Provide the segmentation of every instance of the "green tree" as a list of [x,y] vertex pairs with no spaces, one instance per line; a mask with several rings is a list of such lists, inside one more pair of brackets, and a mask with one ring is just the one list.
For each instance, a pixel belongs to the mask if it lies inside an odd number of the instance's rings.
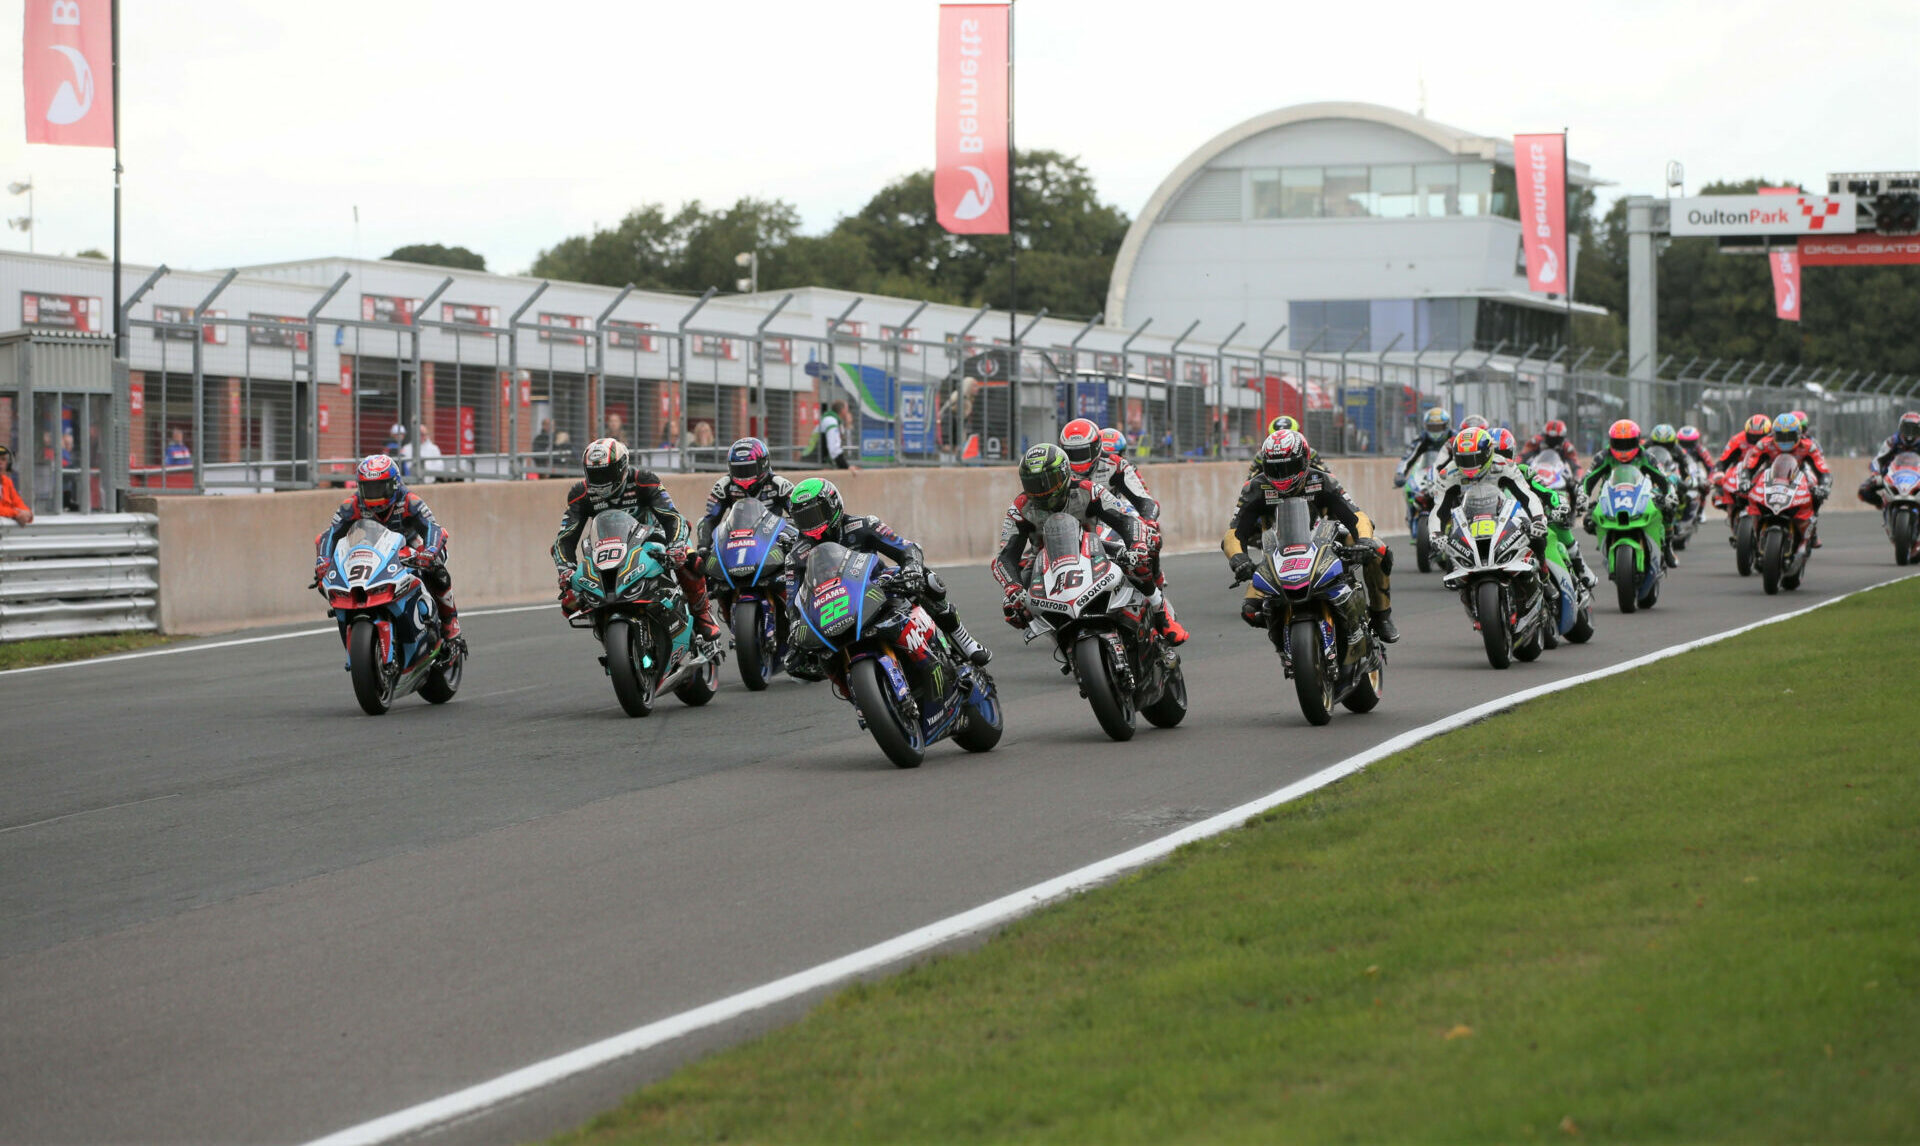
[[390,261],[399,261],[478,271],[486,271],[485,257],[462,246],[449,247],[438,243],[408,245],[397,248],[385,258]]

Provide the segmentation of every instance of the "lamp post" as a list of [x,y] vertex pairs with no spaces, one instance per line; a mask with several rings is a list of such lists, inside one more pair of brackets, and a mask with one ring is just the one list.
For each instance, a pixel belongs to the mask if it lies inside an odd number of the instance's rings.
[[27,215],[7,220],[10,229],[26,232],[29,240],[29,252],[33,253],[35,248],[33,195],[34,187],[31,175],[24,181],[19,181],[9,184],[8,189],[9,193],[16,196],[23,194],[27,196]]
[[736,254],[734,261],[736,266],[748,271],[748,277],[736,280],[736,290],[758,293],[758,253],[756,249],[751,251]]

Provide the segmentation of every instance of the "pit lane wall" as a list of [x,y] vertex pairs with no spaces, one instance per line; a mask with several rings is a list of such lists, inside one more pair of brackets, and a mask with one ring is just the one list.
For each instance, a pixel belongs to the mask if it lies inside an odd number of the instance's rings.
[[[155,514],[160,548],[158,621],[166,633],[193,634],[324,619],[326,606],[308,586],[312,574],[314,540],[344,496],[339,490],[243,496],[174,496],[133,498],[132,510]],[[556,584],[549,552],[564,506],[566,484],[555,481],[438,483],[416,487],[451,534],[449,565],[462,608],[552,600]],[[986,561],[991,557],[1005,508],[1018,488],[1010,468],[872,470],[832,474],[850,512],[879,516],[922,545],[931,564],[948,566]],[[1145,465],[1143,473],[1162,505],[1162,527],[1168,552],[1215,549],[1247,470],[1244,462]],[[1331,465],[1361,509],[1373,515],[1381,535],[1405,534],[1404,499],[1392,485],[1392,459],[1331,459]],[[704,505],[713,475],[663,475],[676,505],[696,516]],[[1860,509],[1852,490],[1864,476],[1865,460],[1838,459],[1832,509]]]

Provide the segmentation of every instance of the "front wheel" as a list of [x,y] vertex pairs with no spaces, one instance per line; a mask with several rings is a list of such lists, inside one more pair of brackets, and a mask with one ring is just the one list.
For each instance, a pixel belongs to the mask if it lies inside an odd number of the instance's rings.
[[870,657],[854,662],[848,676],[851,690],[870,733],[883,752],[897,767],[904,769],[919,767],[924,758],[924,746],[918,729],[909,729],[897,708],[891,689],[882,681],[878,661]]
[[989,751],[997,745],[1003,734],[1003,717],[995,685],[990,680],[982,687],[982,697],[977,700],[971,698],[966,702],[963,727],[952,735],[954,742],[966,751],[978,753]]
[[1334,682],[1325,657],[1319,620],[1304,618],[1292,622],[1289,633],[1297,697],[1303,713],[1311,725],[1321,726],[1329,723],[1334,702]]
[[392,698],[380,656],[377,627],[371,620],[361,619],[354,622],[349,632],[349,659],[353,689],[357,701],[368,715],[383,715],[389,710]]
[[1916,539],[1916,512],[1909,508],[1903,508],[1895,512],[1892,522],[1891,533],[1897,566],[1906,566],[1912,563]]
[[1611,568],[1610,577],[1616,589],[1619,610],[1623,614],[1632,614],[1637,610],[1639,596],[1637,588],[1639,573],[1636,548],[1622,544],[1611,551]]
[[1170,728],[1179,725],[1187,712],[1187,692],[1182,668],[1175,666],[1168,675],[1164,691],[1158,699],[1139,710],[1155,727]]
[[1489,663],[1494,669],[1503,670],[1509,668],[1512,660],[1513,642],[1509,619],[1502,600],[1501,585],[1496,581],[1483,581],[1475,588],[1475,610]]
[[1415,554],[1418,571],[1422,573],[1430,573],[1432,566],[1432,542],[1429,530],[1429,522],[1423,517],[1417,521],[1415,528]]
[[641,666],[640,659],[652,647],[646,629],[624,618],[616,618],[606,623],[603,639],[608,668],[616,696],[623,710],[631,717],[646,717],[652,712],[656,679],[654,668]]
[[736,656],[742,681],[749,691],[762,691],[768,687],[772,666],[771,650],[766,647],[763,637],[762,610],[768,606],[756,601],[741,601],[734,606],[731,617]]
[[1739,575],[1743,577],[1751,575],[1753,571],[1755,551],[1754,528],[1754,520],[1751,516],[1743,515],[1737,520],[1734,533],[1736,556],[1736,568]]
[[1770,528],[1764,535],[1761,541],[1759,563],[1764,593],[1771,595],[1778,594],[1785,561],[1786,535],[1784,529]]
[[1129,741],[1135,733],[1131,698],[1123,695],[1114,678],[1104,641],[1096,635],[1089,634],[1079,638],[1075,646],[1074,659],[1076,673],[1097,719],[1103,730],[1115,741]]

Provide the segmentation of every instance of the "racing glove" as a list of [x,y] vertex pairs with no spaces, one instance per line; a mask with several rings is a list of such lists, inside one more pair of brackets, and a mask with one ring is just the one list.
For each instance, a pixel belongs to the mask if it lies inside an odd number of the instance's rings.
[[910,592],[917,592],[926,586],[926,571],[923,565],[916,562],[910,562],[899,567],[898,579],[903,588]]
[[1593,517],[1590,513],[1582,517],[1582,525],[1585,532],[1590,535],[1596,534],[1597,530],[1596,524]]
[[1133,571],[1136,577],[1146,577],[1151,575],[1151,564],[1152,550],[1149,542],[1143,539],[1132,547],[1130,554],[1133,565]]
[[1393,480],[1394,487],[1404,487],[1407,482],[1407,478],[1405,474],[1397,473]]
[[1252,560],[1244,553],[1237,553],[1229,557],[1229,564],[1235,579],[1235,585],[1251,579],[1255,568]]
[[684,542],[667,546],[666,555],[669,563],[677,568],[687,565],[688,550]]

